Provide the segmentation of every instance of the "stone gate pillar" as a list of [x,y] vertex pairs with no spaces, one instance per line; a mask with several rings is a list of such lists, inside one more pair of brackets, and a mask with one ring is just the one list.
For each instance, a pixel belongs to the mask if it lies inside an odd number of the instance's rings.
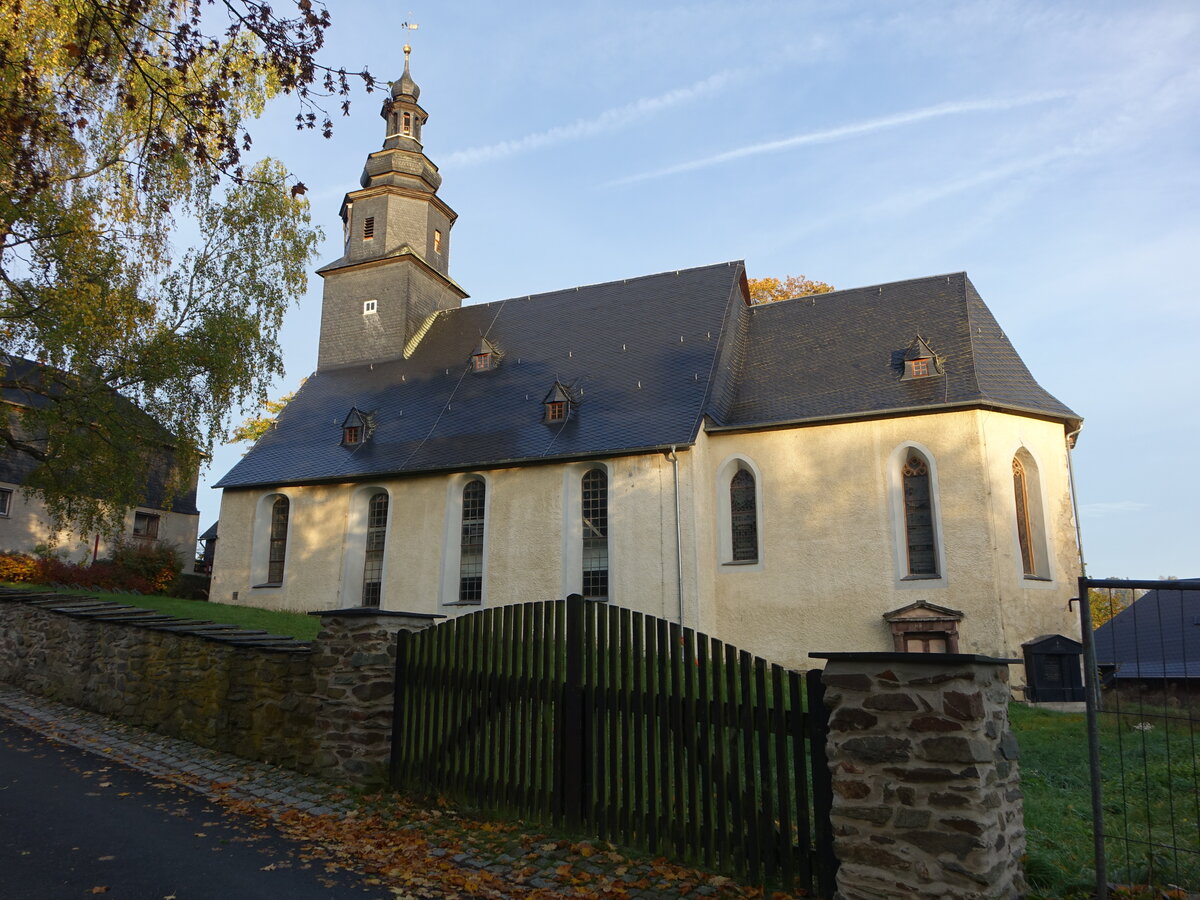
[[314,696],[317,702],[315,770],[325,777],[347,780],[359,785],[386,784],[390,755],[396,658],[396,633],[401,630],[418,631],[429,627],[445,616],[388,611],[365,607],[315,612],[321,619],[321,629],[313,645]]
[[827,748],[833,791],[831,822],[836,856],[840,862],[836,898],[843,900],[942,900],[994,900],[1024,897],[1025,885],[1021,862],[1026,845],[1015,739],[1008,728],[1008,664],[1019,662],[967,654],[832,653],[811,655],[828,661],[822,677],[830,717]]

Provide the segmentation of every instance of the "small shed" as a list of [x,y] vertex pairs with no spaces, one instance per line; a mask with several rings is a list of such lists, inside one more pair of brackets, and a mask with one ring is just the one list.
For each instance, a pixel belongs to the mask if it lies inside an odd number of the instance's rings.
[[1085,700],[1081,663],[1083,647],[1081,643],[1060,634],[1039,636],[1022,645],[1026,676],[1026,699],[1032,702],[1076,702]]

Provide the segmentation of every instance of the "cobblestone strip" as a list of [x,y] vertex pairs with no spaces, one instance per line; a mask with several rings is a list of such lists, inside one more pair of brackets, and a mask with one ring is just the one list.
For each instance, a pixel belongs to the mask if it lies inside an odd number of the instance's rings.
[[33,695],[7,685],[0,685],[0,716],[59,741],[107,759],[116,760],[153,776],[175,781],[208,796],[220,795],[286,809],[294,809],[313,814],[344,813],[353,809],[352,801],[335,797],[336,788],[326,782],[288,770],[218,752]]

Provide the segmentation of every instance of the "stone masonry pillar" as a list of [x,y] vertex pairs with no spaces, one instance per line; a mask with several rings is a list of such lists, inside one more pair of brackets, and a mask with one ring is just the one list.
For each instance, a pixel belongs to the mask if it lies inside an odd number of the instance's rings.
[[361,607],[312,613],[321,617],[321,629],[313,645],[314,696],[317,701],[315,771],[324,777],[346,780],[361,786],[386,784],[390,757],[396,657],[396,633],[401,630],[418,631],[429,627],[444,616],[397,612]]
[[838,861],[838,900],[993,900],[1024,897],[1026,888],[1020,861],[1026,848],[1016,742],[1008,726],[1008,663],[1019,662],[966,654],[831,653],[811,655],[828,661],[823,676],[830,715],[827,749],[833,789],[831,824]]

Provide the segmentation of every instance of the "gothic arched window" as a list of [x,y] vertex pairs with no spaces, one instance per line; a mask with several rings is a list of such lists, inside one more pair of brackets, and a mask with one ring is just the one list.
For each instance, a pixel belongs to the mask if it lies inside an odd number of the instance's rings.
[[608,581],[609,569],[608,524],[608,481],[606,472],[599,467],[586,472],[581,480],[582,498],[582,595],[589,598],[607,598],[609,591]]
[[756,562],[758,558],[758,537],[756,487],[754,475],[747,468],[739,468],[730,481],[730,516],[732,561],[737,562]]
[[918,451],[910,450],[902,469],[905,532],[909,575],[938,576],[938,569],[935,530],[934,501],[928,463]]
[[387,493],[382,490],[372,495],[368,503],[362,590],[362,606],[379,607],[381,600],[382,574],[389,502]]
[[486,498],[486,486],[482,480],[476,479],[465,484],[462,495],[462,507],[459,572],[459,602],[481,603],[483,594],[483,562]]
[[289,510],[290,505],[287,496],[278,496],[272,505],[269,538],[269,545],[267,575],[267,584],[281,584],[283,580],[287,541]]

